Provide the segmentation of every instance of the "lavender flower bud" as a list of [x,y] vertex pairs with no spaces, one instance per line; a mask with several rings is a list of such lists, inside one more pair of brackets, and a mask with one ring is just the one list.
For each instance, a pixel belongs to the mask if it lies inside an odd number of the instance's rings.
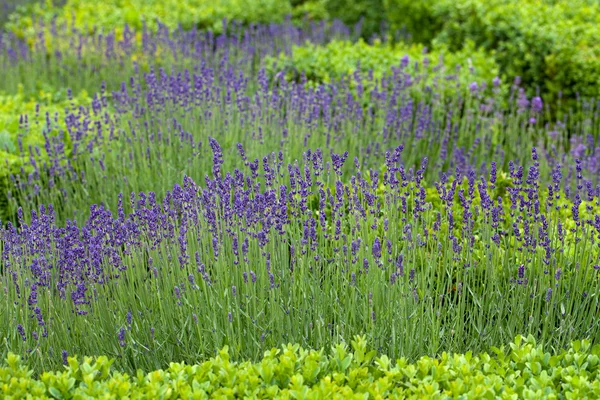
[[125,347],[126,346],[125,337],[126,333],[125,328],[121,327],[120,332],[119,330],[118,337],[119,343],[121,347]]
[[17,330],[23,341],[26,341],[26,336],[25,331],[22,325],[20,324],[17,325]]

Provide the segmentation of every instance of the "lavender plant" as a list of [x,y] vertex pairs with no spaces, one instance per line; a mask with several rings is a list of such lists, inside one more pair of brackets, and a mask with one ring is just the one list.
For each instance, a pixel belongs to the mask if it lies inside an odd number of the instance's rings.
[[[381,170],[385,163],[385,152],[402,144],[409,149],[402,158],[407,166],[418,168],[422,156],[435,160],[435,168],[426,173],[430,183],[444,172],[460,170],[463,175],[472,170],[487,174],[490,157],[496,157],[501,169],[507,170],[509,160],[523,162],[529,158],[527,149],[537,145],[547,162],[542,166],[541,179],[548,183],[555,165],[573,163],[576,157],[594,185],[599,167],[596,135],[588,134],[586,140],[574,135],[570,141],[564,124],[543,127],[537,119],[543,117],[543,103],[539,97],[529,101],[517,87],[513,106],[505,109],[498,98],[486,96],[476,87],[470,88],[465,97],[433,96],[429,99],[413,100],[412,94],[420,89],[418,76],[399,70],[367,93],[362,92],[362,80],[357,75],[357,88],[345,82],[314,87],[284,80],[281,76],[272,84],[262,68],[254,79],[230,68],[214,69],[205,64],[199,74],[152,71],[141,81],[132,79],[110,95],[103,88],[89,108],[79,107],[66,111],[63,130],[48,122],[49,141],[44,147],[50,159],[49,168],[31,162],[24,172],[14,177],[15,185],[9,193],[13,216],[20,205],[27,215],[40,204],[55,204],[60,222],[72,218],[81,222],[89,215],[87,211],[89,203],[101,204],[114,211],[118,194],[153,190],[159,197],[185,174],[198,182],[211,167],[208,136],[217,137],[227,155],[224,167],[231,170],[240,164],[236,144],[243,144],[247,158],[258,165],[263,153],[281,152],[284,162],[293,162],[297,155],[311,148],[322,148],[325,153],[352,153],[366,167]],[[30,149],[23,156],[33,155],[40,150]],[[344,177],[349,177],[346,166],[341,172]]]
[[225,156],[217,140],[209,139],[213,168],[200,187],[188,176],[159,202],[155,193],[139,193],[128,198],[132,212],[125,213],[121,195],[116,215],[101,206],[91,206],[89,218],[80,226],[72,222],[56,225],[55,209],[41,207],[26,224],[21,213],[19,229],[10,224],[2,232],[2,285],[6,301],[2,303],[2,335],[7,338],[6,351],[21,353],[36,368],[54,368],[61,363],[60,350],[73,354],[104,354],[119,358],[120,367],[130,370],[156,368],[170,360],[196,361],[213,355],[217,349],[227,344],[235,357],[257,358],[266,348],[290,341],[315,348],[327,347],[361,332],[391,357],[436,354],[445,350],[478,351],[509,340],[522,331],[554,347],[564,346],[577,337],[598,337],[600,189],[581,176],[581,163],[577,164],[575,201],[563,196],[565,180],[557,166],[550,186],[540,184],[540,157],[534,148],[530,166],[509,163],[510,185],[504,195],[496,196],[499,171],[494,163],[489,176],[477,176],[474,171],[445,176],[435,184],[437,193],[428,192],[424,180],[429,162],[425,157],[417,170],[405,167],[399,160],[406,150],[401,146],[386,153],[385,170],[367,169],[355,158],[350,178],[342,181],[342,171],[351,163],[349,154],[325,153],[319,149],[305,152],[300,161],[285,164],[281,154],[271,153],[256,163],[247,159],[243,145],[238,147],[244,168],[228,171],[223,168]]

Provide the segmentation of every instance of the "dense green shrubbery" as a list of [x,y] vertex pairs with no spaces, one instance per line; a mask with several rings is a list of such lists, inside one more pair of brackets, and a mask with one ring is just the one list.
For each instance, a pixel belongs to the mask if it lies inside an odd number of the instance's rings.
[[[439,85],[443,85],[446,76],[457,75],[461,88],[468,88],[470,83],[474,82],[491,84],[493,78],[499,74],[499,68],[490,54],[475,48],[472,42],[467,43],[464,48],[456,52],[450,52],[447,46],[438,46],[430,51],[424,46],[419,44],[411,45],[384,43],[377,41],[371,45],[360,40],[356,43],[345,41],[334,41],[324,46],[317,46],[310,43],[304,46],[294,46],[290,55],[281,54],[278,58],[268,58],[265,63],[273,73],[284,71],[287,80],[299,80],[304,76],[310,83],[329,83],[345,77],[352,77],[358,71],[363,75],[373,73],[374,77],[379,79],[393,74],[395,68],[408,72],[414,77],[422,75],[424,84],[433,86],[435,81]],[[456,83],[445,85],[452,88],[456,87]]]
[[329,15],[328,10],[326,6],[326,0],[291,0],[292,10],[292,14],[293,20],[297,21],[306,19],[315,21],[325,20],[329,19]]
[[393,33],[399,30],[404,30],[409,34],[411,42],[422,43],[431,43],[434,38],[442,29],[445,21],[438,17],[434,12],[436,1],[434,0],[413,1],[409,0],[384,0],[385,11],[389,27]]
[[353,352],[342,344],[334,347],[328,357],[324,351],[305,350],[296,345],[289,345],[266,351],[261,362],[255,363],[247,362],[237,363],[231,360],[226,346],[213,358],[199,365],[171,363],[168,369],[154,371],[147,374],[140,371],[134,376],[111,370],[112,361],[103,356],[95,359],[87,357],[81,362],[63,353],[66,365],[65,370],[60,372],[45,372],[36,380],[17,355],[8,354],[8,366],[0,369],[0,393],[6,398],[113,398],[234,398],[248,396],[254,398],[314,399],[331,398],[342,399],[387,398],[474,398],[534,399],[545,398],[594,398],[600,396],[600,346],[591,347],[587,341],[573,343],[568,350],[553,354],[536,345],[532,337],[525,338],[518,336],[506,353],[504,348],[493,348],[493,355],[451,354],[443,353],[440,358],[423,357],[411,364],[404,358],[392,361],[385,355],[377,357],[376,351],[369,351],[366,341],[359,337],[352,341]]
[[381,28],[381,24],[386,18],[384,4],[383,0],[356,0],[352,1],[340,0],[325,0],[326,7],[331,17],[339,19],[347,25],[354,26],[359,23],[361,24],[361,32],[364,37],[369,37],[374,34],[379,33]]
[[451,0],[415,2],[403,0],[387,0],[386,6],[392,29],[406,28],[413,34],[414,40],[426,43],[444,43],[453,51],[463,47],[466,40],[473,40],[479,46],[495,51],[495,55],[504,75],[510,77],[520,76],[525,84],[557,97],[562,90],[567,96],[573,96],[577,93],[587,96],[596,96],[600,87],[600,45],[600,31],[598,24],[600,13],[594,1],[569,2],[565,1],[501,0]]
[[[29,146],[38,146],[43,147],[45,142],[43,132],[46,128],[46,112],[50,117],[51,121],[64,127],[65,109],[76,109],[81,105],[88,106],[91,101],[86,92],[82,92],[76,97],[69,99],[66,90],[51,92],[40,90],[35,97],[29,97],[25,95],[22,86],[16,95],[6,95],[0,94],[0,155],[5,158],[19,157],[19,139],[26,154]],[[20,129],[20,121],[26,114],[28,122],[27,129]]]

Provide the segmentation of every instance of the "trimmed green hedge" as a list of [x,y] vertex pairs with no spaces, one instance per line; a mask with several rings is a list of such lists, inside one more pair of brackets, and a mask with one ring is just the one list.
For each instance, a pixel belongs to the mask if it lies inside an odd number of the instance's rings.
[[328,356],[322,351],[308,351],[292,344],[265,352],[263,361],[238,363],[231,361],[226,347],[210,360],[198,365],[171,363],[166,370],[158,370],[146,374],[140,371],[134,376],[111,370],[112,361],[103,356],[95,359],[87,357],[81,362],[63,353],[67,365],[64,371],[43,373],[36,379],[17,356],[9,353],[6,367],[0,368],[0,393],[6,399],[35,398],[47,399],[122,398],[174,399],[179,398],[262,398],[301,399],[432,398],[501,398],[505,399],[576,398],[598,398],[600,394],[600,345],[592,347],[588,341],[574,342],[568,350],[552,354],[537,345],[532,337],[525,338],[518,336],[508,349],[494,347],[492,354],[442,354],[440,358],[422,357],[412,364],[403,358],[394,362],[384,355],[377,357],[376,351],[369,351],[366,341],[359,337],[352,341],[352,352],[344,345],[336,345]]
[[574,2],[562,0],[545,1],[529,0],[426,0],[419,2],[404,0],[386,0],[386,10],[392,29],[407,28],[413,35],[415,41],[426,43],[443,43],[454,51],[463,47],[466,40],[473,40],[476,45],[495,52],[495,56],[504,75],[511,78],[520,76],[525,84],[534,89],[538,87],[545,93],[556,98],[561,90],[569,98],[578,93],[585,96],[597,96],[600,90],[600,11],[597,0],[582,0]]

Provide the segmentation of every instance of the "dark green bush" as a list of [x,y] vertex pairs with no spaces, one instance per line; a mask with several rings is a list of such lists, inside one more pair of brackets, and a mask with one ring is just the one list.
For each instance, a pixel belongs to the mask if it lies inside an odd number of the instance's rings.
[[386,18],[385,13],[384,0],[357,0],[353,1],[339,0],[326,0],[326,8],[330,17],[338,19],[350,26],[354,26],[361,22],[361,32],[363,37],[368,38],[380,31],[381,24]]
[[574,2],[561,1],[507,0],[449,0],[414,2],[403,0],[386,0],[386,14],[393,30],[405,28],[412,33],[415,40],[425,43],[444,43],[453,51],[463,47],[466,40],[472,40],[478,46],[495,51],[497,60],[503,74],[511,78],[518,76],[522,78],[522,82],[533,90],[539,88],[549,97],[558,97],[561,91],[568,97],[574,97],[576,93],[585,96],[596,96],[600,87],[600,29],[598,25],[600,18],[597,2],[589,0]]
[[405,31],[409,35],[408,40],[412,42],[430,44],[439,31],[443,29],[444,20],[435,15],[433,11],[435,0],[424,0],[420,1],[404,0],[384,0],[385,15],[389,25],[390,31],[394,34],[399,31]]

